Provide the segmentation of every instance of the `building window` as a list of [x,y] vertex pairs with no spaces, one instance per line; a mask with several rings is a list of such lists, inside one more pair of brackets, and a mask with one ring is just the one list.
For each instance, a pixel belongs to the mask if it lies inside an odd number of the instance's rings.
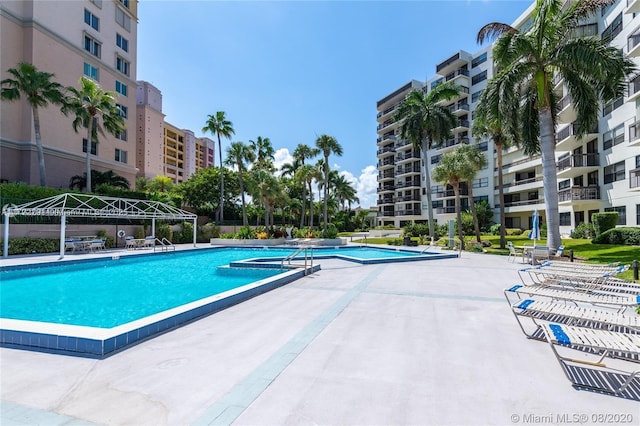
[[478,83],[487,79],[487,72],[486,70],[472,77],[472,85],[474,85]]
[[568,179],[558,182],[558,189],[561,190],[568,189],[570,186],[570,179]]
[[571,213],[569,212],[559,213],[560,225],[561,226],[571,226]]
[[481,90],[474,92],[472,95],[472,102],[477,102],[477,101],[480,97],[482,94],[483,90]]
[[627,207],[624,206],[620,207],[610,207],[604,208],[605,212],[618,212],[619,216],[618,220],[617,225],[626,225],[626,208]]
[[127,85],[117,80],[116,79],[115,88],[116,92],[124,96],[127,96],[128,89]]
[[123,58],[119,56],[116,56],[116,69],[122,73],[126,75],[129,75],[130,64],[129,61],[128,61]]
[[606,150],[611,148],[614,146],[624,142],[625,136],[624,128],[624,124],[620,124],[620,125],[613,129],[603,134],[603,149]]
[[[97,155],[97,142],[95,141],[94,140],[91,144],[91,154],[96,155]],[[87,153],[87,139],[85,138],[83,138],[82,143],[82,148],[83,152]]]
[[126,142],[127,140],[127,130],[125,129],[119,132],[116,132],[115,137],[120,140]]
[[127,163],[127,151],[119,150],[121,149],[115,149],[115,161],[123,163]]
[[125,119],[127,119],[128,113],[128,107],[120,104],[116,104],[116,106],[120,111],[120,116]]
[[605,116],[609,114],[614,110],[621,106],[624,102],[623,97],[620,97],[603,105],[603,116]]
[[85,9],[84,12],[84,22],[88,25],[90,26],[97,31],[99,31],[99,18],[89,11],[89,10]]
[[590,186],[597,186],[598,184],[598,172],[597,170],[587,174],[587,185]]
[[472,181],[472,188],[477,188],[488,187],[488,177],[483,177],[485,178],[479,178]]
[[119,1],[122,5],[128,9],[129,7],[129,0],[119,0]]
[[85,62],[84,65],[84,69],[83,71],[84,75],[96,81],[99,81],[99,69],[96,67],[90,64]]
[[99,58],[101,57],[101,44],[93,38],[85,34],[84,39],[84,49],[89,52],[95,56]]
[[472,68],[474,68],[487,61],[487,52],[486,52],[482,54],[472,59]]
[[622,13],[619,13],[610,25],[603,31],[601,35],[601,39],[608,43],[614,39],[623,29],[622,22]]
[[604,184],[611,183],[616,181],[625,180],[625,163],[626,162],[622,161],[615,164],[608,166],[604,168]]
[[130,31],[131,24],[131,20],[129,16],[123,10],[118,7],[116,7],[116,15],[115,19],[118,24],[128,31]]
[[127,39],[118,33],[116,35],[116,45],[122,49],[123,51],[128,52],[128,39]]
[[431,157],[431,164],[438,164],[440,162],[441,156],[442,155],[435,155]]
[[484,141],[486,142],[482,142],[478,144],[477,145],[478,149],[482,152],[484,151],[488,151],[488,142]]

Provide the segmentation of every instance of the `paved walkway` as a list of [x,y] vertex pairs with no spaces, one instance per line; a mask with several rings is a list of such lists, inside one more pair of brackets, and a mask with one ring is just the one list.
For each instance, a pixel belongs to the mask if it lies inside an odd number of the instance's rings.
[[571,388],[547,344],[524,338],[501,292],[516,282],[518,265],[508,263],[505,257],[464,253],[463,258],[365,266],[337,260],[323,260],[320,272],[143,343],[104,360],[95,360],[0,348],[1,425],[51,424],[176,425],[197,424],[275,425],[290,424],[357,425],[410,424],[417,425],[555,423],[579,414],[589,424],[600,414],[630,414],[635,425],[640,418],[639,402]]

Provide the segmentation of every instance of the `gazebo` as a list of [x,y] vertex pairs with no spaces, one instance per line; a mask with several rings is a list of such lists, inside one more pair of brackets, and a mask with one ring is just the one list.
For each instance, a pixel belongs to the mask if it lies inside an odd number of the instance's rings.
[[65,193],[59,195],[19,205],[7,205],[3,207],[2,212],[4,219],[4,234],[3,257],[8,258],[9,225],[10,217],[17,216],[44,216],[61,218],[60,239],[60,259],[64,258],[65,248],[65,239],[66,217],[72,217],[144,219],[152,219],[152,235],[155,235],[155,219],[166,220],[174,220],[193,221],[193,243],[196,247],[197,215],[164,203],[156,201],[130,199],[100,196],[89,194]]

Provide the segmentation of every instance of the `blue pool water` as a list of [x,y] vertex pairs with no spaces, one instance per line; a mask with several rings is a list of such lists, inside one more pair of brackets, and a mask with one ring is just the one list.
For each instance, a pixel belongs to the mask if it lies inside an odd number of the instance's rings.
[[[256,269],[248,268],[234,269],[233,273],[217,268],[234,262],[251,258],[282,258],[292,253],[294,249],[269,248],[265,249],[227,248],[184,252],[161,255],[124,257],[118,260],[106,260],[4,271],[0,272],[0,314],[4,318],[108,328],[123,324],[282,273],[281,269]],[[316,257],[340,255],[364,259],[408,257],[418,253],[368,248],[320,248],[313,251]]]

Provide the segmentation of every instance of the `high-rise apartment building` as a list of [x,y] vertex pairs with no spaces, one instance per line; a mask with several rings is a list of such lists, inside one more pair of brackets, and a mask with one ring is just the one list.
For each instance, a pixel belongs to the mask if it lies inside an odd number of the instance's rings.
[[[640,226],[640,77],[630,76],[626,93],[621,98],[600,106],[598,126],[581,139],[575,137],[576,112],[564,82],[560,79],[554,80],[554,87],[561,101],[556,130],[556,161],[561,233],[568,234],[581,223],[590,221],[593,212],[614,211],[619,212],[619,225]],[[414,82],[395,91],[378,102],[378,224],[393,224],[400,227],[409,221],[427,221],[427,204],[423,177],[424,164],[399,136],[399,123],[395,122],[391,113],[411,89],[429,90],[442,81],[454,81],[461,87],[461,96],[447,104],[458,118],[452,139],[443,142],[441,146],[428,152],[429,171],[437,165],[442,155],[462,143],[477,144],[487,157],[488,165],[471,184],[475,201],[487,200],[494,209],[496,223],[498,219],[499,197],[493,141],[474,139],[471,134],[474,110],[487,81],[494,75],[492,47],[488,46],[473,54],[460,50],[436,66],[436,75],[424,83]],[[545,219],[545,205],[540,156],[527,157],[515,146],[503,152],[503,163],[506,227],[530,229],[532,212],[537,209]],[[582,23],[578,30],[581,35],[606,37],[640,66],[640,0],[619,1],[602,9],[591,19]],[[452,189],[432,182],[433,206],[436,218],[440,224],[454,217],[454,198]],[[531,25],[532,4],[512,25],[523,31]],[[462,185],[462,194],[467,195],[468,186]],[[469,205],[464,196],[463,207]]]
[[[92,168],[101,171],[111,170],[134,183],[136,175],[136,132],[133,113],[136,108],[137,0],[88,0],[66,1],[4,0],[0,4],[0,37],[2,44],[0,55],[1,79],[11,77],[6,71],[21,62],[33,63],[40,71],[53,73],[56,81],[65,86],[78,86],[79,79],[83,76],[93,79],[105,90],[113,91],[126,122],[126,131],[115,136],[109,134],[99,135],[99,144],[87,144],[82,129],[76,134],[71,125],[73,117],[64,117],[56,105],[39,109],[42,140],[45,158],[47,181],[48,186],[67,188],[72,175],[83,175],[86,149],[90,149],[92,154]],[[39,184],[39,175],[32,112],[23,98],[20,102],[2,102],[0,113],[0,179],[7,181],[21,181],[32,184]]]

